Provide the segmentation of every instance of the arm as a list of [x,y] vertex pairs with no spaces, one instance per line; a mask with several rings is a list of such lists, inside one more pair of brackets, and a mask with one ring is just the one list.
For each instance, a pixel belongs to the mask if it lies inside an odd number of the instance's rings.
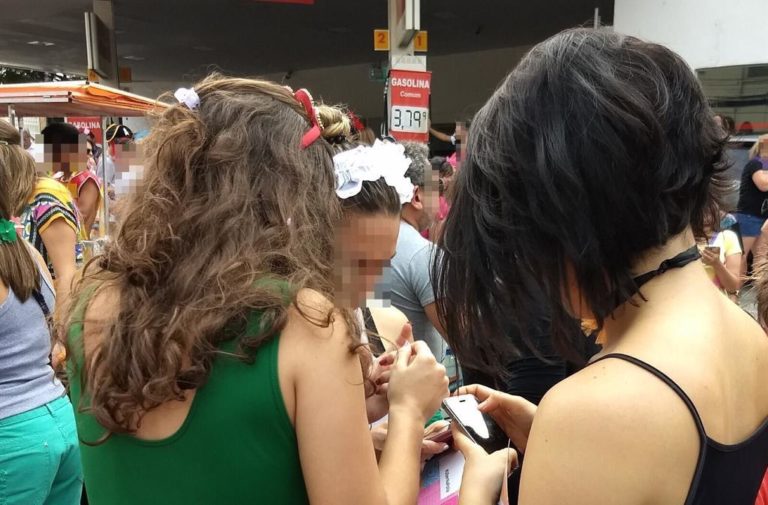
[[99,188],[91,178],[84,184],[79,193],[77,203],[83,219],[83,225],[86,237],[90,239],[91,231],[97,215],[100,198]]
[[[57,331],[51,337],[52,342],[50,355],[51,357],[51,365],[54,370],[60,370],[66,358],[66,350],[65,345]],[[53,280],[43,257],[37,250],[29,245],[28,249],[33,258],[37,263],[40,271],[47,281],[53,285]],[[54,311],[54,317],[64,314],[67,308],[55,307]]]
[[443,338],[446,338],[446,332],[440,321],[437,313],[436,304],[433,302],[424,307],[425,312],[428,318],[437,331],[438,331]]
[[429,132],[436,138],[441,141],[454,144],[454,141],[451,136],[443,133],[434,129],[430,126],[429,128]]
[[63,218],[57,218],[39,232],[56,276],[55,285],[57,297],[57,303],[61,306],[65,303],[71,288],[71,284],[76,272],[76,259],[75,255],[76,233],[70,224]]
[[[365,397],[362,372],[358,356],[349,352],[350,337],[340,317],[336,316],[331,328],[320,328],[307,321],[294,309],[281,339],[292,342],[284,346],[281,340],[281,355],[290,356],[295,394],[295,425],[301,462],[308,494],[313,505],[333,505],[341,503],[396,504],[415,504],[419,483],[420,453],[426,412],[440,403],[440,395],[419,407],[412,401],[412,392],[425,389],[420,384],[429,383],[436,384],[436,376],[411,376],[401,370],[412,368],[407,364],[412,348],[401,349],[390,380],[390,414],[388,435],[378,468],[366,416]],[[431,356],[432,364],[426,365],[423,357],[412,357],[412,363],[433,374],[438,368]],[[406,394],[411,400],[405,400],[394,394],[396,390]],[[447,379],[443,389],[447,392]]]
[[404,326],[409,323],[407,317],[398,309],[394,307],[386,307],[382,308],[369,308],[379,334],[383,338],[382,342],[386,351],[391,351],[404,345],[409,341],[413,343],[413,336],[411,331],[404,335]]
[[720,283],[725,290],[729,292],[733,292],[739,290],[742,284],[742,279],[740,273],[742,253],[738,253],[726,257],[725,263],[717,261],[714,266],[717,277]]
[[[418,299],[431,323],[444,339],[446,337],[445,330],[439,320],[436,308],[434,291],[432,285],[430,276],[431,264],[437,249],[433,244],[424,247],[413,256],[409,264],[409,282]],[[423,338],[423,335],[417,335],[416,338]]]

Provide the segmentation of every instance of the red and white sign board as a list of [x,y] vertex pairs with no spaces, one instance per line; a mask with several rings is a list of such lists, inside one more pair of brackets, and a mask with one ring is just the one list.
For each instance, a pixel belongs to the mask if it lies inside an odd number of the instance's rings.
[[403,70],[391,70],[389,74],[388,114],[389,134],[400,141],[408,141],[429,142],[429,112],[431,81],[431,72],[423,72]]
[[67,117],[66,122],[74,126],[82,133],[87,135],[89,132],[94,134],[96,144],[103,144],[103,133],[101,127],[101,121],[99,117]]

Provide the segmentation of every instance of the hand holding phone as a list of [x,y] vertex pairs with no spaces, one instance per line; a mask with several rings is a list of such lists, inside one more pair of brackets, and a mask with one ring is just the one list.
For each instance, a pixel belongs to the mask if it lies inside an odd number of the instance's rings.
[[706,246],[701,253],[702,258],[702,262],[706,265],[710,266],[714,266],[718,263],[721,263],[720,252],[721,251],[720,247],[714,246]]
[[488,454],[508,447],[509,439],[505,433],[491,417],[478,409],[477,399],[472,395],[460,395],[447,398],[443,401],[443,408],[462,432],[475,443],[483,448]]

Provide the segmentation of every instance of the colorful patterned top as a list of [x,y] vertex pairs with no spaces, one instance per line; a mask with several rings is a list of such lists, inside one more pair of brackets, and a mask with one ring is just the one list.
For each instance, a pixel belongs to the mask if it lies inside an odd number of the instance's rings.
[[[91,170],[87,169],[73,174],[69,180],[65,184],[75,202],[77,202],[83,187],[89,181],[93,181],[96,185],[99,191],[99,199],[97,202],[97,208],[100,204],[102,195],[102,186],[97,176],[91,171]],[[79,240],[88,240],[87,231],[84,226],[81,226],[78,234]]]
[[83,256],[83,249],[80,239],[80,223],[79,214],[71,194],[65,186],[51,178],[40,177],[37,181],[33,195],[20,216],[23,238],[29,242],[41,253],[52,275],[55,274],[44,244],[41,235],[55,220],[61,219],[74,230],[77,235],[76,252],[76,260],[78,265],[82,264]]

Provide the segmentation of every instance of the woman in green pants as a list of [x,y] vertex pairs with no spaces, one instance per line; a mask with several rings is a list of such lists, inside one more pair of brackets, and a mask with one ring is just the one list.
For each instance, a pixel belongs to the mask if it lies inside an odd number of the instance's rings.
[[33,191],[35,180],[34,159],[22,149],[20,133],[6,122],[0,120],[0,503],[7,505],[74,505],[79,503],[82,486],[80,455],[72,407],[49,362],[51,338],[46,318],[54,307],[54,292],[47,268],[39,254],[18,236],[11,217],[18,214]]

